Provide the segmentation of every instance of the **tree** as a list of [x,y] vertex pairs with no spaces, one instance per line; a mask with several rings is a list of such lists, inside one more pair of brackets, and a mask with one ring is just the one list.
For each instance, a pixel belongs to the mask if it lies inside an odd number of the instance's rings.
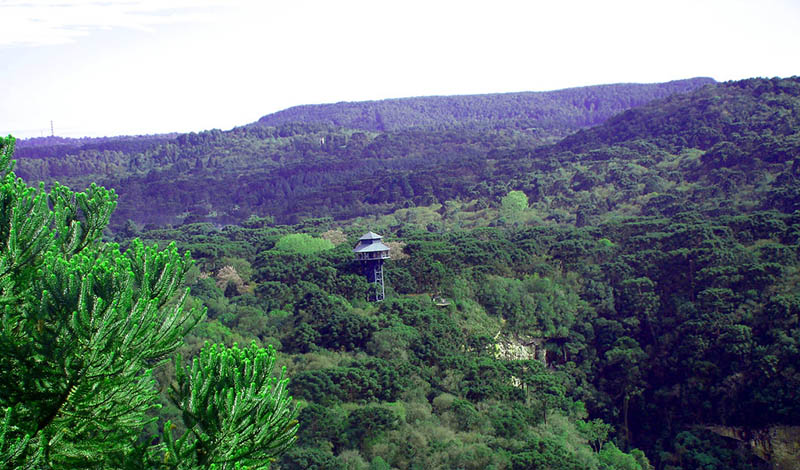
[[380,406],[370,405],[363,408],[358,408],[352,411],[348,417],[348,436],[361,445],[368,439],[376,437],[387,431],[395,430],[399,425],[399,418],[395,412],[391,409]]
[[647,356],[636,340],[627,336],[623,336],[614,343],[612,349],[605,352],[606,365],[603,374],[607,383],[608,390],[613,391],[616,399],[622,398],[622,407],[623,419],[626,441],[631,442],[629,419],[629,410],[631,398],[641,395],[645,386],[644,378],[646,374],[645,368]]
[[[624,453],[620,450],[611,442],[606,442],[598,455],[601,463],[605,465],[606,468],[610,468],[622,470],[642,470],[642,466],[633,455]],[[645,458],[644,462],[648,461]]]
[[522,217],[529,204],[527,195],[521,191],[513,190],[501,199],[501,217],[509,224],[515,224],[522,221]]
[[237,468],[242,465],[249,469],[268,469],[272,460],[287,450],[294,441],[298,426],[297,413],[286,391],[288,380],[274,377],[272,373],[276,355],[271,346],[266,350],[253,343],[247,348],[240,349],[235,345],[229,349],[221,345],[206,345],[188,368],[182,365],[179,357],[176,361],[177,381],[171,391],[171,398],[182,412],[183,422],[188,428],[178,440],[173,439],[171,422],[166,423],[164,432],[166,452],[161,460],[163,467],[179,469],[214,468],[221,470]]
[[[203,316],[204,311],[184,308],[188,291],[180,292],[181,280],[192,263],[188,254],[180,256],[174,244],[160,251],[157,246],[146,247],[137,239],[123,254],[117,245],[98,241],[116,204],[115,192],[93,185],[83,193],[76,193],[56,183],[48,193],[43,184],[33,189],[12,173],[14,138],[0,138],[0,413],[0,468],[114,468],[129,464],[132,460],[160,455],[166,446],[160,443],[144,451],[135,445],[158,403],[157,388],[150,372],[181,345],[183,337]],[[289,425],[294,416],[285,395],[285,379],[280,379],[271,391],[273,400],[263,400],[263,389],[242,381],[236,371],[244,367],[246,375],[271,376],[272,362],[259,352],[238,360],[238,349],[228,352],[213,348],[201,352],[202,375],[192,373],[193,380],[179,382],[179,396],[201,396],[215,390],[214,400],[236,400],[236,407],[253,406],[254,401],[272,410],[245,420],[229,419],[223,415],[194,418],[192,407],[181,401],[186,427],[193,431],[196,422],[211,421],[228,435],[246,432],[249,426],[263,427],[280,436],[281,445],[270,449],[278,452],[291,442],[297,427]],[[187,462],[208,468],[199,451]],[[233,456],[218,468],[230,468],[239,461]]]

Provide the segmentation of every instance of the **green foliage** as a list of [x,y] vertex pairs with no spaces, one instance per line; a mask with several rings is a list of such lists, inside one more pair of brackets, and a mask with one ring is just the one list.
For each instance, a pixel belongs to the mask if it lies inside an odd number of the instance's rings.
[[739,468],[758,468],[754,465],[751,466],[744,456],[736,450],[731,450],[719,445],[722,438],[709,433],[695,430],[695,431],[683,431],[674,438],[674,455],[670,455],[673,464],[665,467],[670,470],[679,468],[700,469],[726,468],[734,465]]
[[534,275],[521,280],[490,276],[482,283],[478,297],[490,313],[505,317],[515,329],[527,331],[550,337],[566,336],[568,330],[574,323],[581,303],[578,297],[551,280]]
[[599,452],[599,461],[607,468],[621,470],[643,470],[641,466],[632,455],[623,453],[612,442],[607,442]]
[[528,209],[528,197],[523,191],[511,191],[501,199],[501,214],[504,220],[508,223],[514,224],[522,221],[524,212]]
[[275,245],[276,250],[307,255],[334,248],[333,243],[325,239],[315,238],[310,235],[301,233],[289,234],[280,238]]
[[603,445],[606,441],[611,430],[611,426],[598,419],[590,421],[578,421],[576,424],[578,430],[587,440],[595,451],[599,452]]
[[580,461],[578,457],[568,449],[564,442],[553,438],[536,438],[526,443],[524,448],[519,452],[512,455],[511,461],[513,470],[519,470],[535,468],[545,468],[557,470],[577,470],[585,467],[585,463]]
[[397,428],[399,424],[398,417],[394,410],[380,406],[375,405],[371,405],[366,407],[353,410],[348,417],[348,437],[363,445],[365,440],[378,438],[383,433]]
[[470,402],[465,400],[455,399],[451,405],[451,409],[455,417],[458,428],[466,431],[478,429],[482,421],[481,416]]
[[0,230],[0,305],[2,312],[0,339],[0,405],[7,411],[3,454],[18,455],[13,465],[41,461],[43,465],[81,467],[101,465],[126,454],[149,418],[146,413],[155,407],[155,388],[149,371],[181,344],[182,337],[199,319],[203,312],[184,309],[185,293],[179,294],[180,281],[190,262],[188,258],[179,256],[174,245],[163,251],[136,242],[123,254],[114,245],[103,245],[97,240],[114,207],[115,194],[93,185],[86,193],[74,193],[57,184],[49,193],[28,187],[9,170],[13,139],[0,141],[3,169]]
[[390,470],[391,468],[384,459],[379,456],[375,456],[370,463],[369,470]]
[[404,385],[404,381],[400,375],[402,368],[398,364],[375,358],[362,361],[355,361],[347,365],[329,369],[305,371],[295,375],[292,381],[291,387],[295,396],[319,403],[330,404],[340,401],[378,400],[385,401],[392,401],[397,398]]
[[[181,345],[184,335],[204,316],[201,309],[188,308],[188,291],[181,289],[182,278],[192,264],[188,255],[180,256],[174,243],[163,251],[134,239],[123,253],[118,246],[98,241],[115,206],[115,192],[93,185],[85,193],[75,193],[57,183],[48,193],[43,186],[31,189],[11,172],[14,141],[12,137],[0,139],[0,369],[0,409],[4,410],[0,438],[0,468],[114,468],[144,465],[148,454],[158,454],[162,446],[137,445],[144,427],[154,421],[153,413],[159,406],[153,370]],[[207,464],[205,450],[215,450],[208,438],[220,445],[237,444],[234,452],[226,451],[223,468],[239,468],[242,462],[264,465],[291,442],[295,429],[283,379],[271,389],[254,381],[269,376],[275,355],[253,349],[243,351],[212,348],[204,352],[191,374],[181,373],[176,391],[192,436],[188,445],[201,450],[197,465]],[[167,446],[172,453],[187,448],[185,435],[175,447],[167,424]],[[236,452],[249,450],[243,441],[272,445],[246,455]],[[180,468],[198,468],[184,459]],[[238,373],[230,366],[237,361],[241,362]],[[280,436],[270,441],[262,436]]]
[[312,447],[295,447],[286,453],[280,462],[281,469],[291,470],[345,470],[344,466],[333,454],[330,450]]
[[214,465],[221,470],[243,465],[249,468],[268,469],[271,461],[286,451],[294,441],[298,426],[297,413],[286,390],[288,379],[273,376],[275,354],[273,348],[263,349],[254,344],[240,350],[235,344],[231,349],[218,345],[206,345],[192,361],[191,366],[182,366],[180,358],[176,359],[177,382],[169,395],[180,411],[187,430],[178,440],[173,437],[170,423],[165,424],[164,444],[166,452],[163,461],[164,466],[178,469],[209,468]]
[[[558,461],[561,451],[581,456],[564,464],[580,468],[602,468],[598,455],[606,442],[644,448],[647,456],[629,453],[643,469],[648,457],[664,466],[674,453],[672,438],[692,423],[717,421],[765,423],[765,416],[789,421],[795,409],[792,388],[799,383],[795,367],[797,336],[792,319],[800,309],[792,290],[794,266],[797,236],[791,234],[797,218],[775,212],[708,218],[687,211],[671,217],[634,217],[606,220],[601,227],[520,226],[439,233],[408,231],[401,238],[408,258],[389,261],[388,285],[404,277],[416,286],[432,285],[429,266],[440,267],[443,291],[453,300],[450,306],[436,307],[427,296],[397,295],[376,306],[359,302],[358,290],[345,287],[350,277],[360,278],[348,245],[306,256],[277,252],[269,246],[252,260],[256,297],[232,297],[225,309],[233,315],[227,331],[212,331],[218,341],[248,332],[277,340],[289,353],[293,395],[337,411],[332,418],[344,436],[348,431],[347,410],[399,400],[407,414],[395,428],[355,444],[314,430],[314,440],[330,446],[334,460],[344,452],[381,457],[397,468],[419,461],[433,469],[478,462]],[[573,420],[564,438],[550,436],[537,452],[521,450],[528,441],[545,438],[545,429],[562,426],[564,419]],[[498,331],[523,349],[524,359],[501,359],[496,345]],[[235,316],[253,317],[255,304],[282,313],[266,315],[257,330]],[[733,454],[722,452],[717,458],[736,468],[749,468]],[[483,455],[483,444],[504,438],[499,448]],[[196,292],[219,299],[221,294],[209,285]],[[247,229],[226,233],[230,239],[251,237]],[[706,439],[697,445],[724,448],[727,444]],[[296,227],[274,227],[278,234],[296,232]],[[627,456],[609,465],[627,465]],[[403,447],[413,438],[416,451]],[[688,401],[675,401],[676,390]],[[314,427],[311,420],[302,420],[302,426]],[[383,361],[365,361],[368,354]]]
[[300,442],[309,443],[328,441],[337,447],[343,444],[344,437],[344,433],[346,429],[346,414],[339,408],[334,408],[328,407],[315,403],[309,403],[301,409],[298,419],[300,428],[299,426],[298,438]]

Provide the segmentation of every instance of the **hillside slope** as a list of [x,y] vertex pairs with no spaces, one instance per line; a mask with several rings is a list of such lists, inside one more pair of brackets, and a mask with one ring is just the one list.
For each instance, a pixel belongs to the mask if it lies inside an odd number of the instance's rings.
[[[704,78],[659,85],[614,85],[552,92],[561,100],[576,100],[584,116],[570,124],[554,118],[570,115],[568,106],[561,116],[554,110],[551,123],[540,122],[536,131],[516,128],[522,121],[513,113],[522,108],[510,106],[508,116],[493,116],[477,105],[473,113],[481,119],[494,119],[492,127],[469,128],[469,115],[458,121],[463,127],[443,130],[418,128],[387,132],[369,132],[316,123],[288,123],[275,127],[247,126],[224,132],[216,130],[168,138],[163,136],[82,143],[69,150],[62,142],[57,147],[33,146],[21,141],[18,153],[18,174],[29,180],[59,181],[79,188],[93,181],[115,188],[122,197],[112,225],[119,226],[129,219],[137,223],[174,224],[188,221],[239,222],[252,215],[275,217],[279,221],[293,222],[309,216],[355,217],[360,215],[386,213],[409,204],[419,205],[459,198],[482,198],[488,203],[502,194],[505,182],[516,175],[497,173],[495,163],[532,155],[534,150],[566,130],[574,130],[579,122],[596,120],[615,109],[639,102],[647,96],[704,84]],[[544,94],[520,94],[446,98],[467,104],[478,99],[499,113],[502,101],[524,97],[542,101]],[[589,95],[604,97],[593,105],[584,106]],[[445,98],[431,98],[431,103],[442,103]],[[195,192],[199,180],[205,192]]]
[[394,131],[410,128],[444,129],[451,128],[501,128],[558,130],[561,136],[580,128],[599,124],[615,114],[676,93],[685,93],[713,83],[711,78],[694,78],[655,84],[615,84],[583,87],[544,92],[527,92],[475,95],[420,97],[361,102],[346,102],[331,104],[296,106],[261,118],[254,124],[264,126],[277,126],[291,122],[316,123],[377,132]]
[[575,133],[557,144],[525,154],[519,152],[499,163],[494,173],[499,179],[512,180],[510,186],[524,190],[530,197],[550,210],[561,209],[576,216],[601,215],[608,213],[654,215],[671,214],[691,208],[712,215],[732,215],[757,209],[776,209],[787,214],[800,209],[800,188],[797,180],[800,164],[800,76],[784,79],[754,79],[720,84],[683,95],[678,95],[615,116],[602,125]]

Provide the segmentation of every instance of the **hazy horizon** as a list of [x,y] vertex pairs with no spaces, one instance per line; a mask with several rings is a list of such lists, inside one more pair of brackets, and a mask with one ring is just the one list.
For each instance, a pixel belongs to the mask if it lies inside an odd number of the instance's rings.
[[339,4],[308,0],[276,5],[237,0],[96,2],[88,0],[11,1],[0,3],[0,13],[9,25],[0,32],[0,90],[0,133],[24,137],[49,136],[51,119],[56,135],[68,137],[128,135],[227,129],[294,106],[410,97],[542,91],[615,83],[657,83],[703,76],[722,81],[749,78],[797,75],[794,69],[795,46],[800,40],[800,6],[788,0],[760,2],[680,1],[666,5],[629,1],[604,3],[577,1],[559,3],[499,1],[490,6],[479,2],[407,2],[400,8],[361,0]]

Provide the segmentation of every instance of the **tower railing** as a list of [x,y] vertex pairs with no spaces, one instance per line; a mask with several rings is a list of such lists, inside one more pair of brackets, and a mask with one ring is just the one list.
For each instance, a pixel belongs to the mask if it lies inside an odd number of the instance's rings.
[[380,251],[378,252],[362,252],[356,254],[358,260],[370,260],[387,259],[391,258],[388,251]]

